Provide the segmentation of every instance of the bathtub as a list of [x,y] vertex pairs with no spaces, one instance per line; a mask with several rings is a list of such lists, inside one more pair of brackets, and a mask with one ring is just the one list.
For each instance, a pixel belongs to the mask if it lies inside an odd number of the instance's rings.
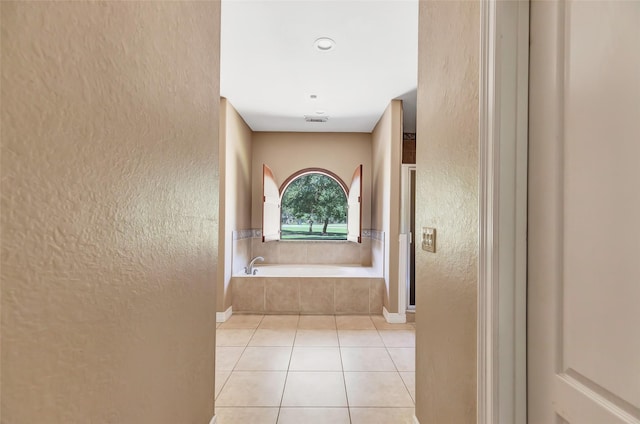
[[231,278],[232,309],[234,313],[295,314],[381,314],[385,293],[385,284],[380,272],[373,268],[356,265],[296,265],[261,265],[254,267],[257,271],[256,275],[236,274]]
[[[268,277],[329,277],[340,278],[344,277],[351,278],[370,278],[381,277],[377,271],[371,267],[365,267],[358,265],[279,265],[258,265],[254,266],[254,270],[258,270],[253,277],[261,276]],[[252,277],[241,272],[237,277]]]

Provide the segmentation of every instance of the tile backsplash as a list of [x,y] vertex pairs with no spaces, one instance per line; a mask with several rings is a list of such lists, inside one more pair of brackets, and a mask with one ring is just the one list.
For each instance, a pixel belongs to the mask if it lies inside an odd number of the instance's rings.
[[252,257],[263,256],[266,264],[329,264],[333,265],[356,264],[363,266],[381,266],[379,259],[381,255],[379,251],[384,243],[384,232],[368,229],[363,230],[362,243],[356,243],[345,241],[298,240],[277,241],[262,243],[261,229],[246,229],[233,232],[233,274],[239,273]]
[[[362,243],[354,243],[346,241],[292,240],[263,243],[261,239],[261,231],[257,229],[233,231],[234,249],[234,255],[236,247],[240,247],[243,243],[235,243],[242,240],[250,239],[251,247],[251,257],[261,256],[265,257],[265,263],[274,264],[358,264],[364,266],[371,266],[371,242],[383,236],[381,232],[373,230],[363,230]],[[244,252],[236,252],[244,258]],[[234,260],[234,271],[237,266]]]

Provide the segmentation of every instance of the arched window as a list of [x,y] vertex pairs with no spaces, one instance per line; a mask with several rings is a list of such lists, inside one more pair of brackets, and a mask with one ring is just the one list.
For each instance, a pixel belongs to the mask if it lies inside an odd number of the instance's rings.
[[299,240],[303,239],[314,240],[347,240],[347,232],[348,199],[346,186],[339,177],[328,171],[319,169],[301,170],[292,176],[281,186],[281,232],[280,239],[285,240]]
[[263,242],[277,240],[346,240],[361,243],[361,217],[362,165],[357,166],[349,187],[337,176],[329,170],[313,168],[304,169],[293,174],[279,187],[271,169],[263,164],[263,214],[262,237]]

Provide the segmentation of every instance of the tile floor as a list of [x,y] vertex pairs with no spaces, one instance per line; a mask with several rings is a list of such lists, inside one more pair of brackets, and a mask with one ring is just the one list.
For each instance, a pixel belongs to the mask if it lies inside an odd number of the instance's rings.
[[314,424],[318,423],[347,424],[412,424],[414,411],[415,324],[389,324],[380,316],[233,315],[227,322],[218,324],[216,340],[216,408],[217,424]]

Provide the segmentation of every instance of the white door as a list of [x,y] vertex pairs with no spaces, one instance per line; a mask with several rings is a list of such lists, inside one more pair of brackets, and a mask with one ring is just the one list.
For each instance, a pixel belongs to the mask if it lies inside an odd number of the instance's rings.
[[531,4],[528,257],[528,424],[597,424],[640,423],[640,1],[535,2]]

